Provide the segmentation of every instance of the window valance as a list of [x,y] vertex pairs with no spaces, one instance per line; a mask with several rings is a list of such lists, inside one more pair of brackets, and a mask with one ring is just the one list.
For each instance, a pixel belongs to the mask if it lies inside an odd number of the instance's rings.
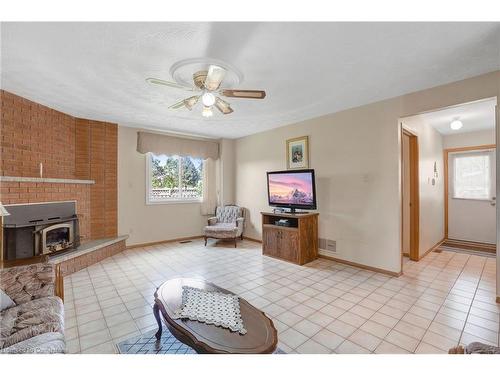
[[218,159],[219,155],[219,143],[215,141],[190,139],[186,138],[172,136],[145,132],[138,132],[137,141],[137,152],[144,154],[150,152],[158,155],[162,154],[169,155],[190,156],[192,157],[206,159],[210,158],[214,160]]

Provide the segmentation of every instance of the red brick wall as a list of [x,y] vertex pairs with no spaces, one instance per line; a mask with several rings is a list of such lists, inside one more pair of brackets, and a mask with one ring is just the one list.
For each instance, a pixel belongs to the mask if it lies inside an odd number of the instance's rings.
[[75,178],[80,179],[90,179],[90,128],[88,125],[88,120],[76,118],[75,123],[76,121],[75,138]]
[[63,178],[74,178],[75,174],[75,118],[2,90],[0,94],[1,130],[1,174],[10,176],[39,177],[39,162],[43,163],[44,177]]
[[118,138],[117,126],[113,124],[106,124],[105,129],[104,163],[105,176],[104,183],[105,220],[104,235],[106,237],[113,237],[117,236],[117,213],[118,208],[117,197],[117,153],[118,143],[117,136]]
[[83,119],[77,119],[77,165],[76,170],[78,178],[95,180],[95,184],[90,187],[91,201],[90,207],[91,217],[91,233],[93,238],[115,237],[117,233],[117,128],[115,124]]
[[71,200],[77,200],[77,209],[80,216],[81,234],[86,240],[117,236],[117,124],[75,118],[0,89],[1,117],[1,129],[0,176],[39,177],[39,162],[43,163],[43,177],[52,178],[83,179],[93,179],[96,183],[92,185],[35,183],[2,183],[0,200],[5,204]]

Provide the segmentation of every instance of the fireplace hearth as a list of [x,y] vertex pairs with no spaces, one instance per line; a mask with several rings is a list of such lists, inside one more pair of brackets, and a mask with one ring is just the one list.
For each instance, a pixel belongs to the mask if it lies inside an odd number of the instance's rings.
[[62,202],[27,204],[5,205],[10,214],[4,222],[4,234],[5,254],[6,260],[14,260],[52,254],[75,248],[79,245],[79,237],[78,218],[76,214],[76,202],[71,201],[67,202]]

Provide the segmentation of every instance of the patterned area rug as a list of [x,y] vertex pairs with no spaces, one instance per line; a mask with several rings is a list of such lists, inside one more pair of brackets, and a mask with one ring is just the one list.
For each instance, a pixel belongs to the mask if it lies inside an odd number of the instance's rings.
[[[184,344],[175,338],[164,325],[161,340],[158,342],[155,337],[156,329],[147,332],[141,335],[123,341],[118,344],[118,350],[120,354],[197,354],[192,348]],[[286,354],[281,349],[277,348],[273,354]]]

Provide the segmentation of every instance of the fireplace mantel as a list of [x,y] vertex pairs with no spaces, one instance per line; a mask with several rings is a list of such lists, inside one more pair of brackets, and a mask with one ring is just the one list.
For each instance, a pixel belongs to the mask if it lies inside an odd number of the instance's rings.
[[72,184],[95,184],[94,180],[70,179],[50,178],[28,177],[6,176],[0,176],[0,182],[20,182],[43,183],[51,183]]

